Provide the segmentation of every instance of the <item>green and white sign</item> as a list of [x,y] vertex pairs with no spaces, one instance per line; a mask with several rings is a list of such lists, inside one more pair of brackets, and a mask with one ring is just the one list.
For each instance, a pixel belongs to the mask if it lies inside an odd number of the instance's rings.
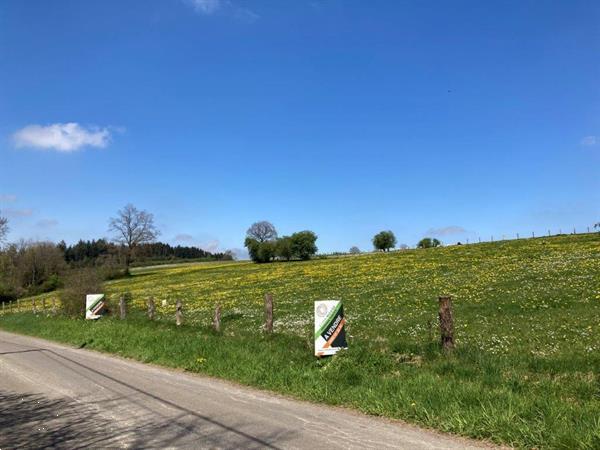
[[105,298],[104,294],[87,294],[86,297],[86,305],[85,318],[87,319],[94,320],[100,318],[103,314],[106,308],[106,305],[104,299]]
[[315,356],[322,356],[333,355],[341,349],[347,348],[344,326],[346,322],[344,315],[342,302],[337,300],[324,300],[314,302],[314,312],[315,326],[314,330],[315,352]]

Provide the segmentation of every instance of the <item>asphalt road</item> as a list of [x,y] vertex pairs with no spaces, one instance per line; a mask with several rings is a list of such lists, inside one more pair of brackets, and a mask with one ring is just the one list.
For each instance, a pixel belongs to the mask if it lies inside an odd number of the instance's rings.
[[37,339],[0,332],[0,448],[48,447],[71,448],[86,447],[183,448],[303,448],[310,449],[361,448],[451,449],[485,448],[482,444],[440,434],[404,424],[366,416],[339,408],[334,408],[297,401],[213,379],[143,364],[82,349],[77,349]]

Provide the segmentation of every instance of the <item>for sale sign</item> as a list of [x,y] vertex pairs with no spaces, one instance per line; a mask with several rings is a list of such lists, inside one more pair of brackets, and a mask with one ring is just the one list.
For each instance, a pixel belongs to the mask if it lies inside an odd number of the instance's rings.
[[320,356],[333,355],[341,349],[347,348],[344,326],[346,322],[344,315],[342,302],[335,300],[326,300],[322,301],[316,301],[314,305],[315,331],[314,335],[315,347],[315,355]]
[[87,294],[86,297],[86,305],[85,318],[93,320],[101,317],[104,312],[106,308],[106,304],[104,298],[104,294]]

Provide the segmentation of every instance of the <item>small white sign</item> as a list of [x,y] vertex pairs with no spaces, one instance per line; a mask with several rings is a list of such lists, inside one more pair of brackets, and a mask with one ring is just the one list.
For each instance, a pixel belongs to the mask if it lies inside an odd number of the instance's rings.
[[94,320],[100,318],[105,311],[106,305],[104,299],[104,294],[87,294],[86,297],[86,305],[85,318],[90,320]]
[[333,355],[341,349],[347,348],[347,344],[345,336],[345,331],[344,327],[346,322],[344,315],[342,302],[337,300],[325,300],[314,302],[314,321],[315,325],[314,330],[315,352],[315,356],[322,356]]

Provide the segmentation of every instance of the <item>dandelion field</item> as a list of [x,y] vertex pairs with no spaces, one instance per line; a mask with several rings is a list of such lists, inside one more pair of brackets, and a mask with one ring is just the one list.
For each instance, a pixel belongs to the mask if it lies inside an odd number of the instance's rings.
[[[179,267],[136,269],[132,277],[107,283],[105,292],[114,300],[125,290],[133,294],[128,321],[105,317],[96,323],[24,314],[3,315],[0,327],[77,344],[85,341],[92,348],[225,378],[309,400],[352,407],[368,413],[401,419],[445,431],[524,448],[600,448],[600,234],[528,239],[430,249],[260,265],[244,262],[189,265]],[[313,300],[343,299],[350,350],[331,358],[318,360],[312,356]],[[456,350],[451,356],[439,353],[436,297],[447,294],[453,296]],[[275,300],[275,336],[262,335],[264,293],[272,292]],[[149,296],[155,297],[159,319],[151,324],[142,316]],[[216,334],[209,329],[216,303],[223,307],[222,333]],[[178,329],[173,325],[174,303],[180,298],[184,305],[184,325]]]

